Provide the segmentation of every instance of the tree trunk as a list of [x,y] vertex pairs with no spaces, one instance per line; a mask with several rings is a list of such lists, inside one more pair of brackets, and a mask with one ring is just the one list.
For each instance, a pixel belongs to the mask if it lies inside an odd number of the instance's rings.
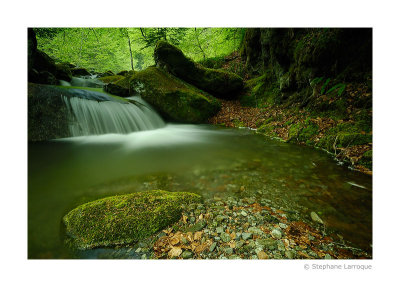
[[133,62],[133,58],[131,46],[131,43],[129,35],[129,31],[127,29],[126,33],[127,31],[127,35],[129,47],[130,54],[131,64],[131,69],[134,70]]

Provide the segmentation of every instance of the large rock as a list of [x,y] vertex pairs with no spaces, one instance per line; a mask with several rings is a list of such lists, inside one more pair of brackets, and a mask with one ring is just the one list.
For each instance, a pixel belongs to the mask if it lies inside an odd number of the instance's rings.
[[75,67],[77,68],[72,68],[71,71],[73,76],[91,76],[91,73],[84,68],[80,67]]
[[201,196],[192,193],[182,192],[170,192],[159,190],[148,191],[104,198],[81,205],[68,213],[63,219],[66,226],[66,233],[69,237],[66,242],[79,249],[87,249],[99,247],[104,247],[135,243],[178,221],[181,216],[182,210],[182,204],[188,204],[201,201]]
[[90,88],[60,87],[61,86],[45,85],[28,83],[28,141],[43,141],[60,138],[68,137],[71,135],[69,127],[70,121],[69,123],[68,111],[62,97],[63,96],[68,98],[75,97],[96,101],[112,101],[122,103],[128,103],[125,99],[110,96],[102,92],[100,88],[99,91]]
[[130,79],[131,90],[141,95],[143,99],[153,106],[165,119],[179,122],[194,123],[202,123],[206,122],[208,118],[212,116],[219,111],[220,107],[219,101],[207,93],[200,90],[191,85],[156,67],[150,67],[145,70],[135,73]]
[[58,138],[66,137],[70,135],[66,108],[60,95],[61,91],[55,87],[46,85],[30,84],[29,82],[28,87],[28,141],[41,141]]
[[156,46],[154,52],[154,58],[157,66],[164,69],[172,74],[201,89],[217,97],[228,99],[235,98],[243,87],[243,82],[242,78],[235,74],[223,70],[206,68],[186,57],[181,50],[165,41],[159,41]]

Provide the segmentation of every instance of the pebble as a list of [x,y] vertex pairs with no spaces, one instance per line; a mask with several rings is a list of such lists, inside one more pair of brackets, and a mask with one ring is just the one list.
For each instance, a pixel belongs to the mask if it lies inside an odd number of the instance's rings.
[[223,227],[217,227],[216,230],[217,233],[223,233],[224,231]]
[[242,233],[242,238],[243,240],[247,240],[251,238],[252,236],[252,234],[250,233]]
[[215,242],[213,242],[209,249],[210,252],[213,252],[217,245],[217,243]]
[[328,260],[333,258],[328,254],[325,254],[324,259],[328,259]]
[[184,259],[188,259],[192,258],[193,255],[192,252],[191,252],[187,250],[182,253],[182,258]]
[[276,239],[280,239],[282,236],[281,232],[279,230],[275,229],[273,229],[271,233],[272,237]]
[[288,226],[287,225],[283,223],[279,223],[279,225],[282,229],[286,229]]
[[268,255],[263,251],[259,251],[257,254],[258,259],[268,259]]
[[247,212],[243,211],[241,213],[242,216],[247,216],[248,215]]
[[225,253],[228,255],[232,255],[233,253],[233,248],[228,247],[224,249]]
[[288,250],[286,251],[285,252],[285,256],[290,259],[293,259],[295,254],[294,255],[294,251]]
[[224,232],[220,234],[222,241],[226,243],[230,241],[231,239],[230,235]]
[[260,229],[255,227],[250,227],[248,230],[250,233],[261,236],[262,235],[265,233]]

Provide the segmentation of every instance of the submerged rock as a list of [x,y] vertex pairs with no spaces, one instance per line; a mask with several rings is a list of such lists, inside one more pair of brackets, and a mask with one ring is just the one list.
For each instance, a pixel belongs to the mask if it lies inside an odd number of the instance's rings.
[[68,237],[67,242],[78,249],[88,249],[98,247],[103,247],[134,243],[151,235],[173,223],[179,220],[182,210],[182,204],[187,204],[201,201],[201,196],[192,193],[182,192],[170,192],[159,190],[154,190],[118,196],[109,197],[90,202],[79,206],[68,213],[63,219],[66,229],[66,233]]
[[130,85],[131,89],[140,95],[143,99],[154,107],[165,119],[179,122],[194,123],[204,123],[210,117],[217,113],[220,109],[220,105],[219,101],[210,95],[192,86],[156,67],[150,67],[145,70],[135,73],[130,79]]
[[186,57],[181,50],[165,41],[159,41],[156,46],[154,52],[154,57],[157,67],[162,68],[176,76],[197,87],[217,97],[228,99],[235,98],[240,90],[243,88],[243,81],[241,77],[233,73],[218,69],[212,69],[206,68]]

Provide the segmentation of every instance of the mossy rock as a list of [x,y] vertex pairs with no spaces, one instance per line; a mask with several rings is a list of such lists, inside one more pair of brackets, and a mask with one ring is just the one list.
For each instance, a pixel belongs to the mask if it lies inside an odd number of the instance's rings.
[[122,97],[128,97],[133,95],[130,88],[130,78],[126,77],[124,77],[114,82],[109,83],[104,86],[103,89],[108,93]]
[[201,197],[196,194],[184,192],[171,192],[159,190],[154,190],[150,191],[142,192],[124,195],[108,197],[94,201],[81,205],[74,209],[64,216],[63,221],[66,227],[67,243],[71,246],[80,249],[89,249],[99,247],[107,247],[134,243],[149,236],[178,221],[181,216],[183,204],[188,204],[202,201]]
[[104,77],[111,76],[115,75],[114,72],[113,72],[110,70],[107,71],[103,73],[99,74],[99,77]]
[[241,77],[233,73],[218,69],[214,69],[206,68],[186,57],[181,50],[165,41],[158,41],[154,51],[154,58],[157,66],[167,71],[189,83],[217,97],[228,99],[235,98],[243,87],[243,81]]
[[124,76],[120,75],[115,75],[111,76],[108,76],[97,78],[101,81],[105,83],[114,83],[120,80],[125,78]]
[[68,63],[60,63],[55,65],[56,68],[55,73],[56,78],[62,80],[69,82],[70,82],[72,78],[72,74],[71,69]]
[[189,123],[205,123],[207,119],[214,115],[220,110],[220,102],[212,96],[181,80],[157,67],[148,67],[147,69],[135,73],[130,79],[131,90],[141,95],[143,99],[153,106],[165,119],[173,121]]
[[92,74],[84,68],[72,68],[71,71],[72,75],[75,76],[89,76]]

